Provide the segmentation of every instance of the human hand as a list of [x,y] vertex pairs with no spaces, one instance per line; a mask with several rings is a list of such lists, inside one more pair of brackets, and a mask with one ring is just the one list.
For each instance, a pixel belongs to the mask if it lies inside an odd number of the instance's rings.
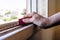
[[30,18],[23,19],[23,22],[28,23],[32,22],[33,23],[39,26],[41,26],[48,25],[49,21],[49,19],[44,17],[40,15],[35,12],[31,13],[24,17],[32,17]]

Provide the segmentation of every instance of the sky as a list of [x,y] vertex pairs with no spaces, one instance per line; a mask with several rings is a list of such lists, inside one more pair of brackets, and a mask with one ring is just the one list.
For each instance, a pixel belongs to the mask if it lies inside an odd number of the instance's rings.
[[3,9],[5,11],[7,11],[7,9],[10,10],[16,10],[16,9],[21,11],[22,9],[26,8],[26,0],[0,0],[0,10]]

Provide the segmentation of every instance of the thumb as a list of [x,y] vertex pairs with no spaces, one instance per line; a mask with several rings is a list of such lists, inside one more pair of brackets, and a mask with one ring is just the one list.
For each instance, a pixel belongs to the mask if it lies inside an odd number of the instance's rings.
[[31,23],[31,22],[30,18],[27,18],[22,20],[24,21],[22,22],[27,23]]

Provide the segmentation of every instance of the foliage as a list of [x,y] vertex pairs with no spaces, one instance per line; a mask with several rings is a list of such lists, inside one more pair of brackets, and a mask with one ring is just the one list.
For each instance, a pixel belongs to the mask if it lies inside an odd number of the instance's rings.
[[11,18],[5,18],[4,21],[7,22],[18,18],[15,16],[11,16]]
[[23,9],[23,13],[22,11],[21,15],[26,15],[26,9]]
[[21,13],[21,15],[25,15],[27,13]]
[[3,17],[3,15],[0,15],[0,17]]
[[9,11],[4,14],[6,15],[11,14],[11,12]]
[[16,19],[18,18],[15,16],[11,16],[11,20]]
[[[14,15],[12,16],[8,16],[12,13],[9,11],[4,14],[8,17],[3,19],[5,22],[8,22],[18,18],[18,17]],[[23,9],[22,13],[20,14],[22,15],[26,15],[26,9]],[[4,15],[0,15],[0,20],[3,16]]]
[[5,18],[4,21],[6,22],[10,21],[10,18]]

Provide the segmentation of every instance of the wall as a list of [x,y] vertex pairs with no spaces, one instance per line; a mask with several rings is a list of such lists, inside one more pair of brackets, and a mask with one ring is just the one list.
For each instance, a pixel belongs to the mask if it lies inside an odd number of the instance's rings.
[[50,16],[54,14],[55,14],[56,10],[55,12],[56,8],[56,0],[49,0],[48,9],[48,15]]
[[56,0],[56,12],[60,12],[60,0]]
[[[54,29],[55,33],[55,37],[54,35],[55,39],[53,40],[60,40],[60,25],[56,26]],[[60,12],[60,0],[56,0],[56,10],[54,11],[59,12]]]

